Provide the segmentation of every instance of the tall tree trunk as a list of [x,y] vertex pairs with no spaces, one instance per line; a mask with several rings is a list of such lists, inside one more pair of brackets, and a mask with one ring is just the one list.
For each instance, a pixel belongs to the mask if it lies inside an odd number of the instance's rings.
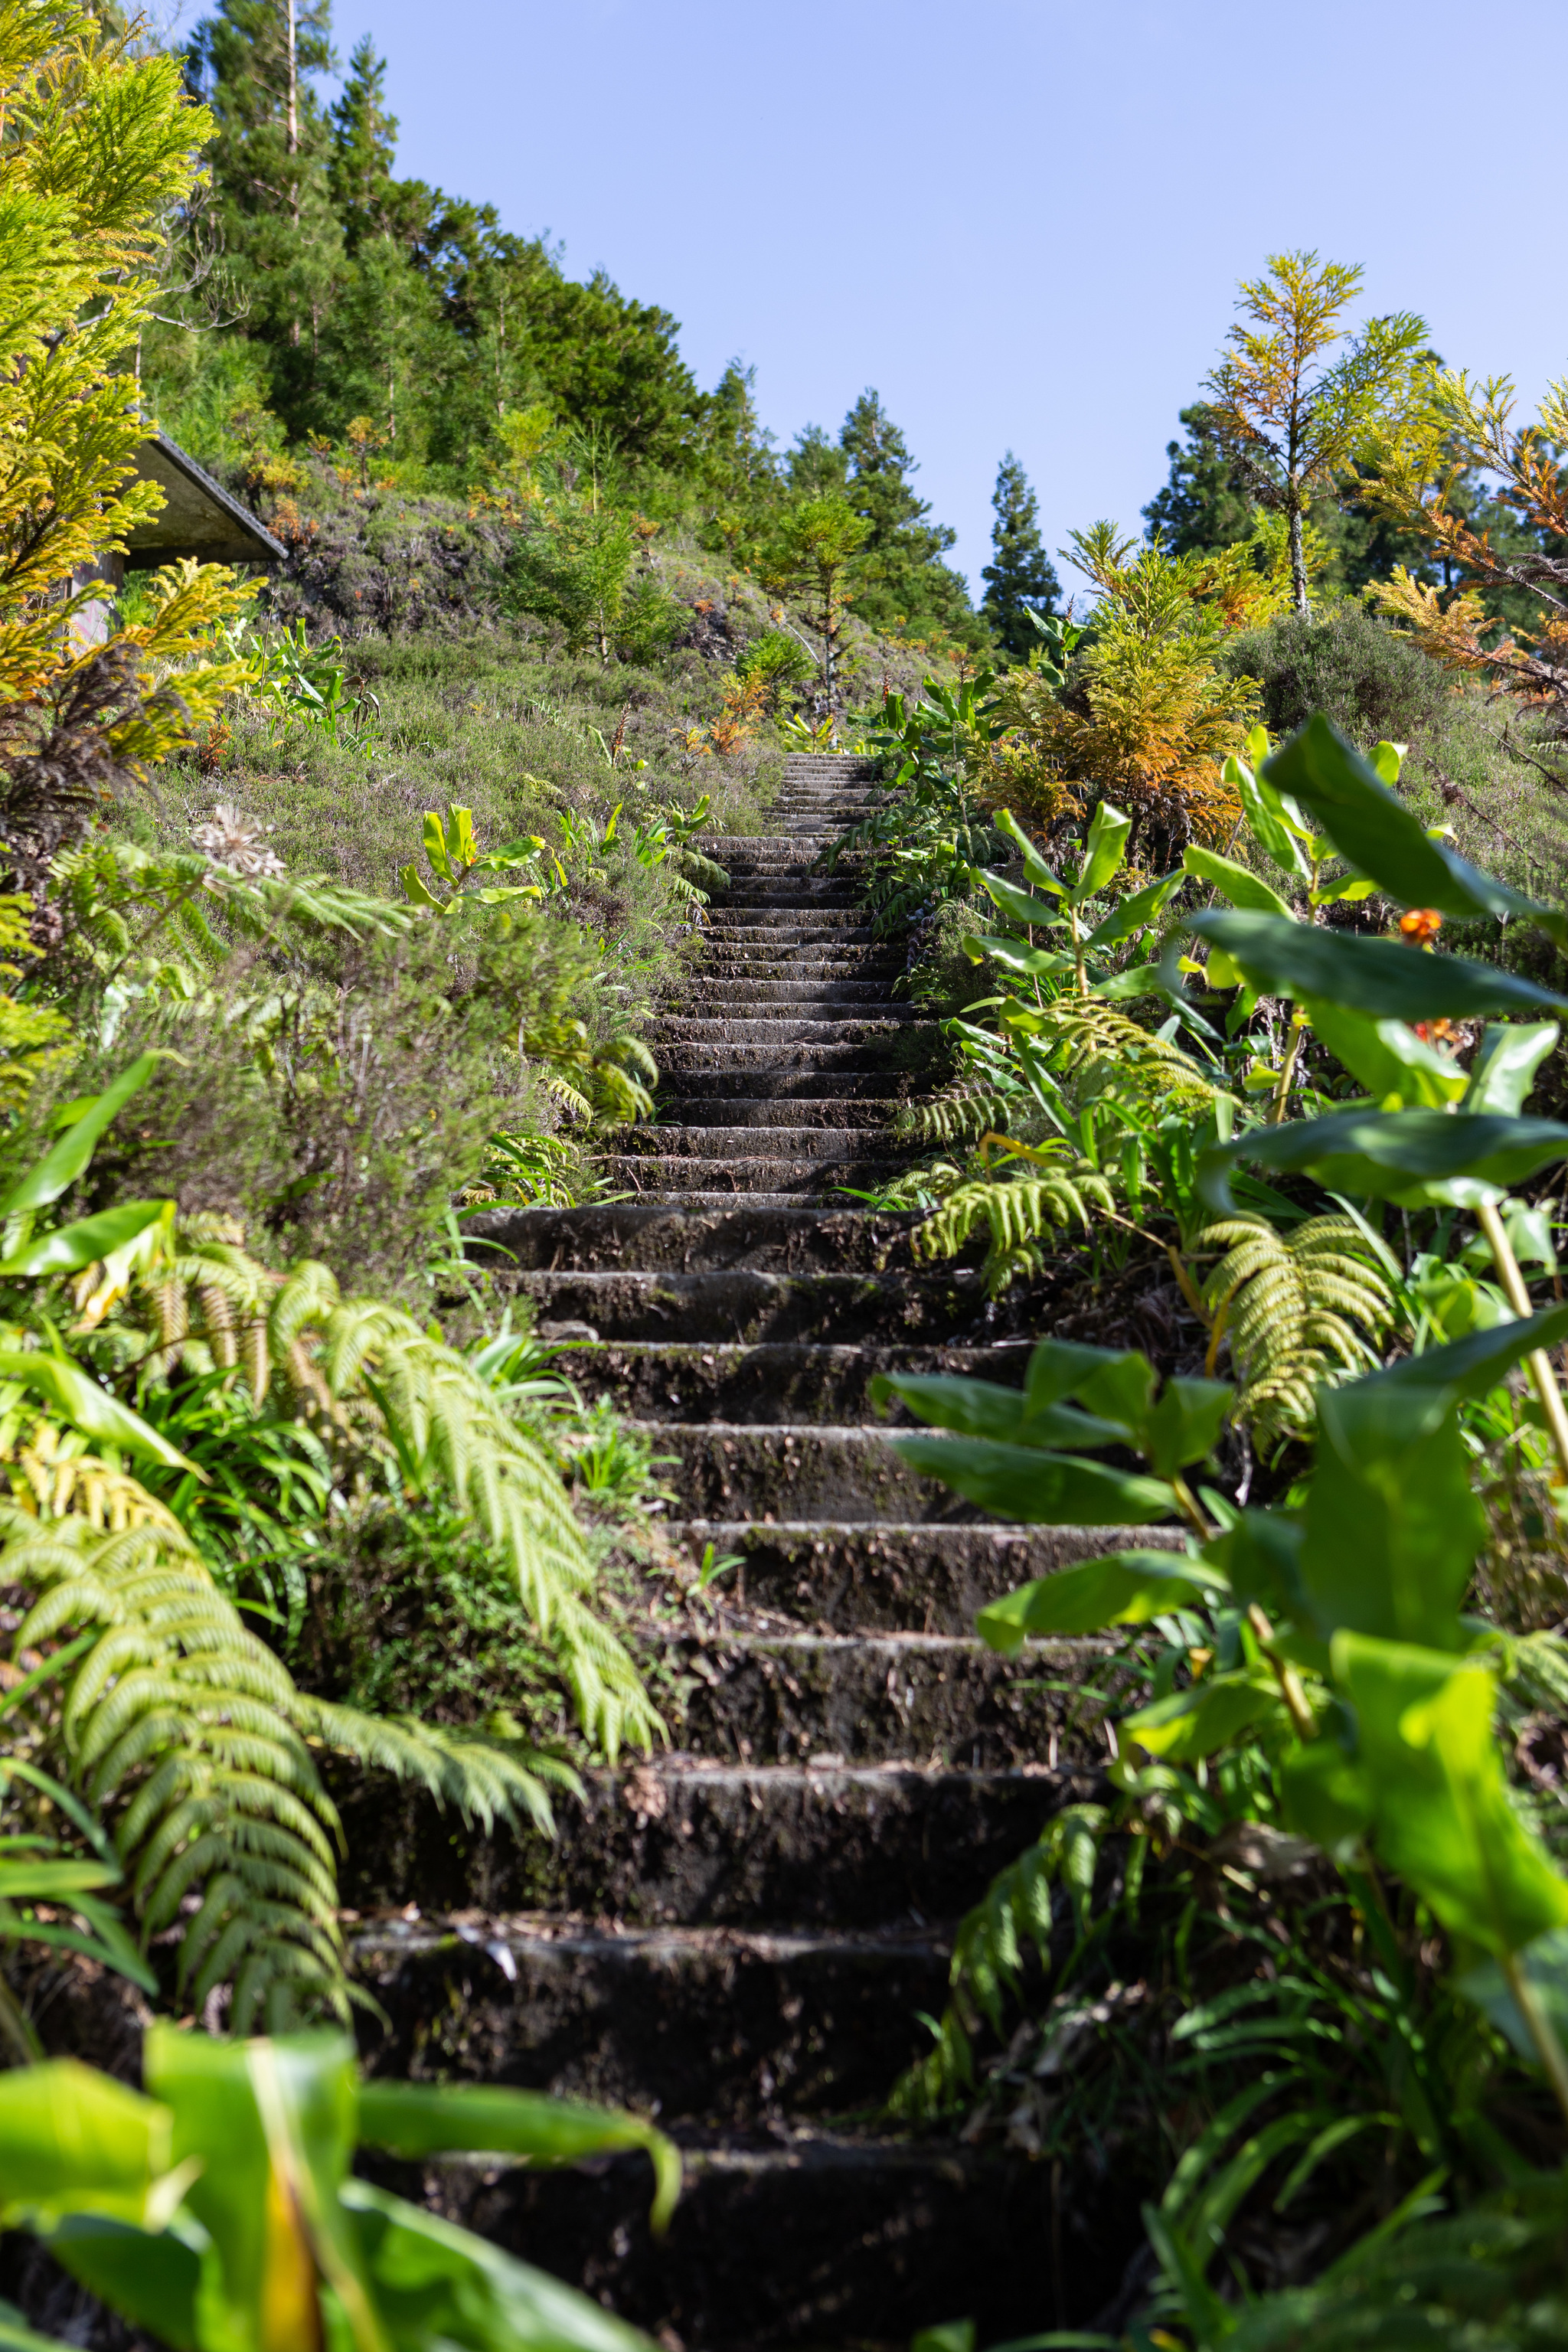
[[1289,544],[1293,608],[1299,614],[1306,615],[1310,611],[1304,551],[1303,519],[1299,495],[1292,482],[1289,492]]
[[[290,192],[293,224],[298,234],[300,224],[300,194],[297,161],[299,147],[296,0],[286,0],[287,57],[287,104],[286,125],[287,151],[290,160]],[[297,313],[290,323],[290,343],[297,348],[300,341],[300,323]]]

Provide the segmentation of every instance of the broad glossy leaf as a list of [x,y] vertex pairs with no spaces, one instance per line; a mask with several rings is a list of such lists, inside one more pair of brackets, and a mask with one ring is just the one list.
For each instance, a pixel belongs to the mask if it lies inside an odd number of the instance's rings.
[[1436,1110],[1376,1111],[1351,1109],[1317,1119],[1249,1130],[1228,1144],[1210,1147],[1199,1156],[1198,1190],[1205,1202],[1224,1215],[1232,1213],[1229,1171],[1242,1160],[1274,1170],[1306,1172],[1330,1192],[1415,1202],[1427,1186],[1465,1182],[1478,1198],[1492,1197],[1568,1154],[1568,1126],[1540,1119],[1458,1116]]
[[1247,764],[1229,757],[1224,763],[1223,778],[1238,794],[1249,831],[1268,856],[1286,873],[1305,880],[1310,871],[1299,837],[1286,820],[1278,797]]
[[1217,1577],[1185,1554],[1136,1551],[1108,1555],[1028,1583],[979,1612],[975,1629],[991,1647],[1010,1656],[1021,1650],[1028,1635],[1085,1635],[1113,1625],[1144,1623],[1174,1609],[1200,1607],[1221,1584]]
[[415,866],[411,862],[399,868],[399,877],[406,899],[413,904],[440,913],[447,903],[439,899],[433,894]]
[[139,2220],[153,2181],[172,2167],[172,2118],[164,2105],[74,2060],[54,2060],[0,2074],[0,2209],[89,2206]]
[[1003,808],[996,813],[995,826],[1020,852],[1027,878],[1038,887],[1048,889],[1053,895],[1066,897],[1066,887],[1038,852],[1026,833],[1007,809]]
[[1069,895],[1075,904],[1082,904],[1103,888],[1124,862],[1127,839],[1131,830],[1131,818],[1103,799],[1098,805],[1087,836],[1085,854],[1080,871]]
[[149,1455],[171,1466],[190,1470],[195,1467],[145,1421],[107,1392],[74,1362],[42,1349],[0,1349],[0,1381],[16,1381],[43,1397],[57,1413],[100,1444],[110,1444],[136,1454]]
[[[37,2231],[51,2254],[85,2288],[137,2327],[144,2327],[176,2352],[204,2352],[201,2307],[202,2259],[194,2248],[168,2229],[146,2229],[110,2215],[83,2212],[68,2214]],[[0,2352],[5,2352],[7,2338],[0,2332]]]
[[1334,1637],[1332,1658],[1335,1679],[1355,1711],[1359,1753],[1376,1806],[1374,1833],[1378,1854],[1432,1909],[1448,1930],[1501,1958],[1568,1922],[1568,1887],[1510,1801],[1492,1727],[1497,1685],[1489,1671],[1428,1650],[1344,1632]]
[[1459,1435],[1456,1414],[1443,1389],[1399,1388],[1372,1380],[1319,1391],[1319,1444],[1316,1468],[1308,1496],[1300,1568],[1321,1640],[1342,1628],[1436,1650],[1458,1651],[1464,1641],[1459,1611],[1487,1531],[1484,1513],[1471,1488],[1468,1456]]
[[1151,1467],[1157,1476],[1171,1477],[1181,1469],[1208,1457],[1216,1444],[1234,1396],[1230,1383],[1198,1378],[1173,1376],[1167,1379],[1156,1406],[1147,1417],[1140,1438]]
[[1321,713],[1314,715],[1267,764],[1266,774],[1276,789],[1292,796],[1327,832],[1338,851],[1405,906],[1430,907],[1455,917],[1525,915],[1561,944],[1568,943],[1568,919],[1562,910],[1524,897],[1473,866],[1428,835],[1410,810]]
[[1289,1750],[1279,1765],[1285,1824],[1293,1832],[1312,1841],[1336,1860],[1347,1859],[1361,1844],[1374,1818],[1374,1800],[1366,1766],[1348,1755],[1334,1737],[1328,1733]]
[[1302,1004],[1313,1031],[1382,1108],[1406,1107],[1438,1108],[1460,1099],[1471,1081],[1458,1062],[1420,1038],[1403,1022],[1374,1018],[1316,998],[1306,998]]
[[1094,1446],[1124,1442],[1126,1431],[1120,1425],[1060,1404],[1036,1407],[1026,1391],[959,1376],[879,1375],[872,1383],[872,1400],[879,1405],[895,1393],[924,1422],[956,1433],[1035,1446]]
[[0,1265],[0,1276],[25,1276],[80,1270],[118,1251],[159,1222],[173,1224],[174,1203],[159,1200],[127,1202],[36,1237]]
[[1348,1397],[1362,1390],[1427,1391],[1439,1400],[1438,1411],[1448,1402],[1482,1398],[1500,1383],[1510,1370],[1535,1349],[1552,1349],[1568,1340],[1568,1304],[1552,1306],[1530,1318],[1472,1333],[1451,1344],[1409,1358],[1351,1384],[1340,1393]]
[[1179,869],[1148,884],[1120,900],[1115,908],[1089,934],[1086,944],[1092,949],[1106,948],[1131,937],[1154,920],[1183,885],[1184,876]]
[[1399,941],[1362,937],[1327,927],[1295,922],[1238,909],[1207,909],[1187,919],[1187,929],[1221,945],[1259,992],[1321,999],[1373,1015],[1413,1023],[1520,1011],[1562,1010],[1568,1001],[1500,966],[1447,954],[1426,953]]
[[411,2159],[450,2150],[507,2155],[549,2165],[566,2165],[608,2151],[645,2149],[657,2175],[652,2224],[657,2233],[666,2226],[681,2190],[681,2164],[679,2150],[662,2133],[635,2115],[490,2084],[435,2086],[401,2082],[369,2081],[359,2088],[359,2141]]
[[1532,1087],[1539,1066],[1554,1047],[1561,1033],[1556,1022],[1527,1024],[1488,1024],[1476,1056],[1462,1106],[1467,1112],[1519,1115]]
[[1157,1377],[1152,1365],[1139,1350],[1097,1351],[1101,1360],[1079,1379],[1072,1392],[1090,1412],[1134,1436],[1141,1436],[1152,1408]]
[[395,2352],[653,2352],[647,2338],[590,2298],[510,2255],[486,2240],[354,2178],[344,2183],[341,2200],[374,2294],[375,2305]]
[[938,1480],[1003,1517],[1028,1524],[1137,1525],[1176,1516],[1175,1495],[1165,1482],[1115,1471],[1091,1460],[976,1439],[900,1433],[888,1441],[904,1462],[918,1473]]
[[1244,866],[1196,844],[1189,844],[1184,855],[1184,868],[1190,874],[1218,889],[1234,907],[1259,911],[1293,921],[1297,919],[1288,902],[1263,879]]
[[142,1054],[105,1089],[90,1100],[79,1117],[65,1130],[46,1156],[26,1173],[0,1203],[0,1215],[9,1216],[45,1206],[63,1193],[89,1163],[98,1140],[120,1111],[147,1081],[161,1060],[170,1057],[161,1050]]
[[1020,923],[1037,928],[1060,925],[1065,919],[1058,907],[1031,895],[987,869],[978,868],[977,877],[987,894],[1000,909]]
[[1082,1383],[1111,1367],[1127,1364],[1130,1351],[1102,1349],[1086,1343],[1043,1339],[1030,1353],[1024,1384],[1032,1416],[1040,1413],[1047,1407],[1079,1393]]
[[352,2042],[334,2032],[286,2037],[287,2071],[253,2063],[258,2051],[270,2059],[278,2045],[228,2042],[158,2024],[148,2031],[143,2046],[143,2077],[172,2111],[174,2160],[200,2159],[201,2168],[186,2193],[186,2204],[213,2239],[220,2272],[206,2291],[221,2303],[221,2323],[248,2352],[289,2352],[289,2343],[310,2345],[317,2325],[316,2249],[330,2257],[339,2215],[301,2214],[300,2200],[320,2203],[323,2185],[332,2204],[352,2153],[355,2066]]
[[1278,1687],[1272,1676],[1258,1669],[1212,1676],[1187,1689],[1122,1717],[1118,1727],[1121,1739],[1137,1743],[1150,1754],[1173,1763],[1194,1762],[1233,1744],[1239,1735],[1269,1717],[1286,1719]]
[[1004,969],[1026,978],[1049,976],[1073,969],[1074,958],[1067,950],[1029,949],[1016,940],[991,936],[965,937],[962,943],[964,952],[976,963],[988,955]]

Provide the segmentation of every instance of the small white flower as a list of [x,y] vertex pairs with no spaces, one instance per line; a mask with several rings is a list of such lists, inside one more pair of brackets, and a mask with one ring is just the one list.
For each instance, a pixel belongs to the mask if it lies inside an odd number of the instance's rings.
[[279,877],[286,872],[283,863],[265,843],[270,829],[245,814],[233,803],[216,805],[211,819],[193,829],[192,842],[213,864],[246,879]]

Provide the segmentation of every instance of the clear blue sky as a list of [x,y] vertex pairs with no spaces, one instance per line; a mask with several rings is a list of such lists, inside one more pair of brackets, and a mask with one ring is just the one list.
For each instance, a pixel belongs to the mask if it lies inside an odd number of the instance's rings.
[[733,354],[754,365],[763,418],[786,445],[808,421],[836,428],[863,386],[876,385],[921,466],[916,486],[960,536],[955,559],[976,582],[988,548],[995,465],[1011,445],[1037,488],[1048,545],[1102,514],[1131,526],[1165,473],[1164,449],[1231,323],[1236,281],[1285,246],[1365,264],[1368,310],[1421,310],[1449,362],[1514,376],[1528,396],[1568,366],[1568,250],[1561,235],[1562,95],[1568,74],[1568,5],[1555,0],[1309,0],[1309,4],[1043,0],[797,0],[788,8],[680,0],[336,0],[340,55],[367,30],[386,56],[403,171],[498,206],[507,227],[561,238],[573,276],[604,267],[626,292],[672,310],[698,382],[710,387]]

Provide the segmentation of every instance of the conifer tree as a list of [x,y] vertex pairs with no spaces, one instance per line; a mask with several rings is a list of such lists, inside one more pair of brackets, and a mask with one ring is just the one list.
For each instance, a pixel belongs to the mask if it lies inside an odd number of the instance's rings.
[[1142,510],[1150,538],[1157,536],[1172,554],[1211,552],[1252,537],[1258,518],[1238,459],[1220,436],[1212,406],[1197,401],[1178,413],[1185,439],[1167,443],[1168,480]]
[[1034,613],[1044,618],[1056,612],[1061,584],[1040,539],[1037,498],[1020,462],[1010,449],[1002,459],[992,500],[995,517],[993,530],[994,561],[981,574],[986,584],[981,608],[999,648],[1013,661],[1023,661],[1041,640],[1029,616]]
[[941,560],[957,538],[952,528],[929,522],[930,504],[916,496],[910,478],[918,468],[900,428],[890,420],[876,390],[868,387],[846,416],[837,447],[848,468],[845,495],[867,525],[862,581],[856,596],[857,612],[875,628],[902,625],[917,636],[956,636],[975,642],[979,635],[964,581]]
[[331,141],[329,184],[331,201],[350,254],[368,236],[391,232],[398,214],[394,169],[398,122],[386,110],[384,86],[386,61],[376,55],[374,43],[367,35],[354,47],[342,96],[331,111]]

